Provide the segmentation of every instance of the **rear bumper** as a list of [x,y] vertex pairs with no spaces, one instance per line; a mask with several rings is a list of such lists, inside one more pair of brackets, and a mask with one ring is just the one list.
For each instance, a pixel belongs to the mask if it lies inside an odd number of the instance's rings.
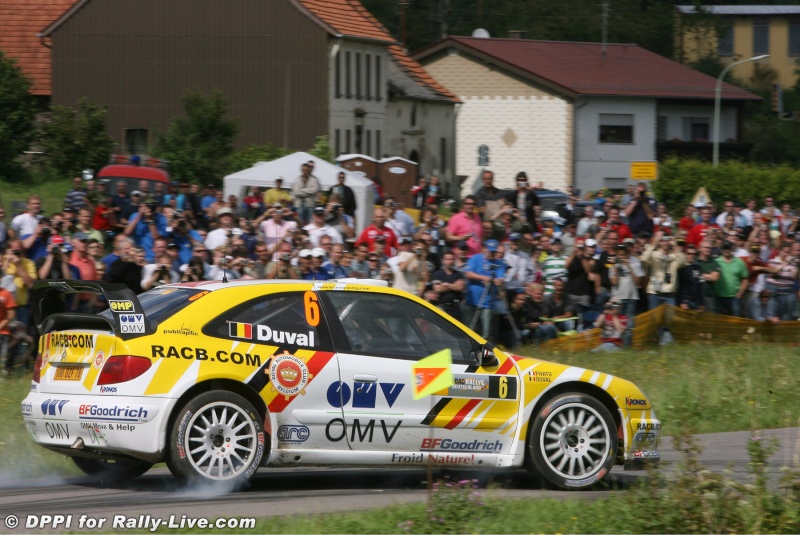
[[70,455],[91,456],[111,456],[118,454],[153,462],[163,459],[166,430],[169,416],[177,400],[166,398],[45,394],[31,392],[21,404],[24,421],[32,440],[41,446]]

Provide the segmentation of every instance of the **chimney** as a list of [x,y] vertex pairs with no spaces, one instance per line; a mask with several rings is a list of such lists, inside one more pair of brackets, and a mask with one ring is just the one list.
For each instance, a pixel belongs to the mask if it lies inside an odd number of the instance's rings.
[[511,39],[526,39],[527,35],[527,32],[522,30],[510,30],[508,36]]

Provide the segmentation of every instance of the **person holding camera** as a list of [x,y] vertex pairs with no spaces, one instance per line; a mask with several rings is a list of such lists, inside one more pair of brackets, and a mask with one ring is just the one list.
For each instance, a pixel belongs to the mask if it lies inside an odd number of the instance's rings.
[[64,238],[56,235],[49,238],[45,256],[38,258],[35,262],[37,273],[39,279],[56,279],[81,280],[80,272],[77,268],[69,263],[69,254],[72,250],[72,246],[65,242]]
[[653,232],[654,228],[654,218],[657,212],[656,203],[653,199],[647,196],[647,187],[645,183],[641,182],[636,187],[636,192],[633,199],[625,206],[625,213],[631,233],[635,234],[642,231]]
[[500,309],[498,301],[502,300],[501,290],[505,280],[506,266],[505,262],[497,256],[500,245],[497,240],[489,239],[483,245],[481,253],[473,255],[468,261],[466,274],[467,284],[466,300],[464,307],[465,319],[471,320],[470,327],[474,328],[480,319],[480,327],[477,332],[484,338],[488,340],[496,331],[497,315],[495,311]]
[[628,327],[628,317],[621,313],[621,308],[619,303],[613,300],[608,302],[604,308],[603,313],[598,316],[594,323],[595,327],[601,329],[601,344],[592,351],[617,351],[623,347],[623,337]]
[[326,206],[326,223],[339,232],[344,240],[352,240],[355,236],[355,221],[354,217],[346,213],[344,207],[341,203],[341,199],[335,194]]
[[[514,214],[521,222],[525,223],[532,229],[536,229],[538,223],[536,215],[535,207],[540,205],[540,201],[534,190],[530,188],[528,178],[526,173],[523,171],[518,173],[515,179],[516,186],[516,190],[506,196],[508,204],[514,210]],[[516,229],[514,231],[522,232]]]
[[180,281],[180,277],[178,273],[174,272],[171,268],[171,260],[168,254],[164,253],[156,257],[156,262],[145,266],[142,271],[141,287],[144,292],[156,287]]
[[53,233],[50,224],[50,218],[43,217],[38,220],[35,234],[27,236],[20,236],[26,257],[35,262],[39,259],[47,256],[47,250],[50,238]]
[[611,287],[610,300],[620,303],[621,313],[629,319],[629,328],[633,327],[634,318],[638,307],[639,293],[638,289],[645,274],[639,258],[630,255],[630,243],[623,243],[616,246],[616,253],[614,257],[606,257],[610,264],[610,258],[615,258],[608,272]]
[[214,251],[220,247],[228,244],[231,239],[242,235],[242,230],[234,225],[233,211],[227,207],[222,207],[216,211],[216,215],[218,226],[215,230],[210,231],[207,235],[205,241],[206,248]]
[[167,222],[164,216],[158,210],[154,202],[148,202],[150,203],[140,204],[137,212],[130,217],[128,224],[125,229],[124,233],[131,238],[138,247],[145,249],[145,251],[152,251],[154,242],[156,238],[166,233]]
[[[291,264],[292,260],[291,245],[287,242],[281,242],[277,254],[277,259],[270,261],[267,265],[262,278],[269,279],[301,279],[300,271]],[[257,272],[260,268],[256,267]],[[265,247],[260,245],[259,247]]]
[[384,208],[375,208],[373,214],[373,224],[364,229],[355,244],[357,246],[365,242],[369,247],[369,251],[381,254],[385,257],[392,257],[398,246],[398,238],[394,231],[386,225],[386,216]]
[[345,184],[346,178],[346,172],[340,171],[337,175],[337,183],[328,190],[327,197],[330,203],[334,197],[338,198],[343,208],[343,213],[354,219],[357,207],[355,194],[351,188]]
[[653,242],[647,245],[641,257],[642,264],[649,268],[650,280],[646,291],[648,295],[648,308],[652,310],[663,304],[676,306],[676,294],[678,279],[678,270],[685,265],[686,260],[684,255],[674,249],[673,237],[666,235],[659,230],[653,237]]
[[425,286],[430,279],[430,275],[426,259],[427,255],[427,246],[423,240],[415,240],[410,251],[404,251],[397,254],[396,261],[396,267],[393,287],[397,289],[403,290],[421,297],[423,293]]

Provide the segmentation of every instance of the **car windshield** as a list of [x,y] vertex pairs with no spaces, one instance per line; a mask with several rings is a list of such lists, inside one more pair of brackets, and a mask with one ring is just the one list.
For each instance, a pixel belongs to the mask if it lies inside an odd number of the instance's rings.
[[[173,315],[194,301],[203,290],[191,288],[184,288],[165,287],[153,289],[137,296],[147,319],[160,323],[160,322]],[[113,316],[111,310],[108,309],[99,314],[113,322]]]

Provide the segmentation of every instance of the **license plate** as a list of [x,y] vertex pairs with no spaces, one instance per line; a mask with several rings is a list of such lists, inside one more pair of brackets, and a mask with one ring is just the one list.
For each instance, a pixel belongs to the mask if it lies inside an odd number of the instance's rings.
[[54,378],[55,380],[72,381],[80,381],[82,375],[83,369],[79,367],[58,367],[56,369]]

